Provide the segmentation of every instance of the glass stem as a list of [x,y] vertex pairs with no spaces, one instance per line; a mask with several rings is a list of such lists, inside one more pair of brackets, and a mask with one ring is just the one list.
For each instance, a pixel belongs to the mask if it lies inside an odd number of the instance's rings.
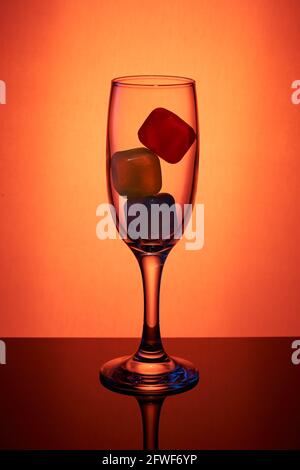
[[139,349],[136,356],[139,361],[154,362],[162,362],[167,360],[167,356],[163,348],[160,334],[159,315],[159,302],[161,277],[166,255],[146,254],[148,255],[140,255],[138,259],[142,275],[144,295],[144,319],[142,339]]

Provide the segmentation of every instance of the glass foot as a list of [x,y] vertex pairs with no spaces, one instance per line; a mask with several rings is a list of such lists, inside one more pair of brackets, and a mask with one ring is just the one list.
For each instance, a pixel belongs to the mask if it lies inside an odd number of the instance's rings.
[[179,393],[192,388],[196,385],[199,379],[199,375],[192,363],[183,359],[175,357],[172,358],[168,357],[162,362],[143,362],[136,359],[136,356],[125,356],[108,361],[102,367],[100,373],[100,380],[103,385],[112,390],[123,393],[136,395],[153,394],[153,395]]

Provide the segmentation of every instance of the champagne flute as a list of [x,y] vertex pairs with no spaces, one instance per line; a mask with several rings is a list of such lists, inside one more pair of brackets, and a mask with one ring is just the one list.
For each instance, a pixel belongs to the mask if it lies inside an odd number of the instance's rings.
[[[178,241],[191,212],[185,207],[191,207],[194,201],[197,179],[199,154],[198,149],[198,125],[195,83],[193,79],[173,76],[147,75],[121,77],[112,80],[108,117],[107,140],[107,180],[109,199],[115,210],[115,221],[118,231],[137,259],[141,270],[144,293],[144,323],[140,345],[135,354],[111,360],[102,366],[100,373],[100,381],[109,388],[122,393],[147,394],[177,393],[193,387],[199,380],[198,372],[191,363],[183,359],[168,356],[163,347],[160,333],[159,318],[159,295],[162,270],[166,259],[172,248]],[[169,213],[161,209],[170,209]]]

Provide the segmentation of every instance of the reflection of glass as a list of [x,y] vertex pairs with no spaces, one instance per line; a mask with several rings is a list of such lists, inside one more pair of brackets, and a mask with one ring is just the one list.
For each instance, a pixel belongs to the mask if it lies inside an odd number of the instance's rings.
[[[168,393],[160,394],[161,395],[155,394],[155,395],[143,393],[143,394],[138,393],[134,394],[131,391],[127,394],[134,396],[138,402],[141,413],[142,420],[143,438],[143,450],[155,450],[159,449],[159,429],[160,417],[162,406],[167,396],[171,394],[173,395],[177,392],[172,391]],[[105,385],[108,389],[111,388],[111,390],[121,392],[114,387],[110,387]],[[190,388],[194,387],[192,385]],[[126,394],[128,393],[120,392]]]
[[107,177],[109,197],[116,210],[116,225],[122,235],[127,228],[130,214],[129,209],[133,203],[143,204],[149,212],[156,205],[172,206],[176,203],[176,210],[170,218],[168,235],[163,234],[159,225],[155,236],[152,232],[135,237],[128,229],[124,239],[135,255],[139,263],[143,279],[144,295],[144,323],[142,339],[138,350],[133,356],[126,356],[112,360],[102,366],[100,377],[104,384],[118,391],[136,394],[158,394],[182,391],[192,387],[198,380],[198,372],[190,362],[182,359],[169,357],[164,350],[161,340],[159,322],[159,297],[160,283],[163,266],[168,254],[177,241],[183,226],[189,216],[184,210],[184,205],[193,203],[197,179],[198,159],[198,129],[195,84],[193,80],[185,78],[162,76],[138,76],[115,79],[112,84],[108,120],[107,149]]
[[144,450],[155,450],[159,448],[159,424],[160,414],[163,403],[165,399],[165,396],[144,396],[140,395],[136,397],[141,411],[143,430],[143,446]]

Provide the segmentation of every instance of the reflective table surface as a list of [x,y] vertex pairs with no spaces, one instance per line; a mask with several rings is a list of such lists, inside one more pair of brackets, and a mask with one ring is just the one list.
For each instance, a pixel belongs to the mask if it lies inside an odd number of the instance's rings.
[[[252,338],[166,339],[164,343],[168,353],[191,360],[199,368],[200,382],[193,390],[180,394],[139,403],[135,397],[118,394],[103,387],[99,381],[99,367],[109,359],[134,352],[138,345],[138,339],[35,339],[9,338],[4,340],[6,344],[6,365],[0,365],[0,386],[1,408],[0,449],[143,449],[142,414],[144,418],[144,426],[148,433],[144,445],[149,448],[157,447],[157,440],[161,449],[300,449],[300,365],[294,365],[291,360],[293,338]],[[158,417],[160,410],[159,435],[158,437]]]

